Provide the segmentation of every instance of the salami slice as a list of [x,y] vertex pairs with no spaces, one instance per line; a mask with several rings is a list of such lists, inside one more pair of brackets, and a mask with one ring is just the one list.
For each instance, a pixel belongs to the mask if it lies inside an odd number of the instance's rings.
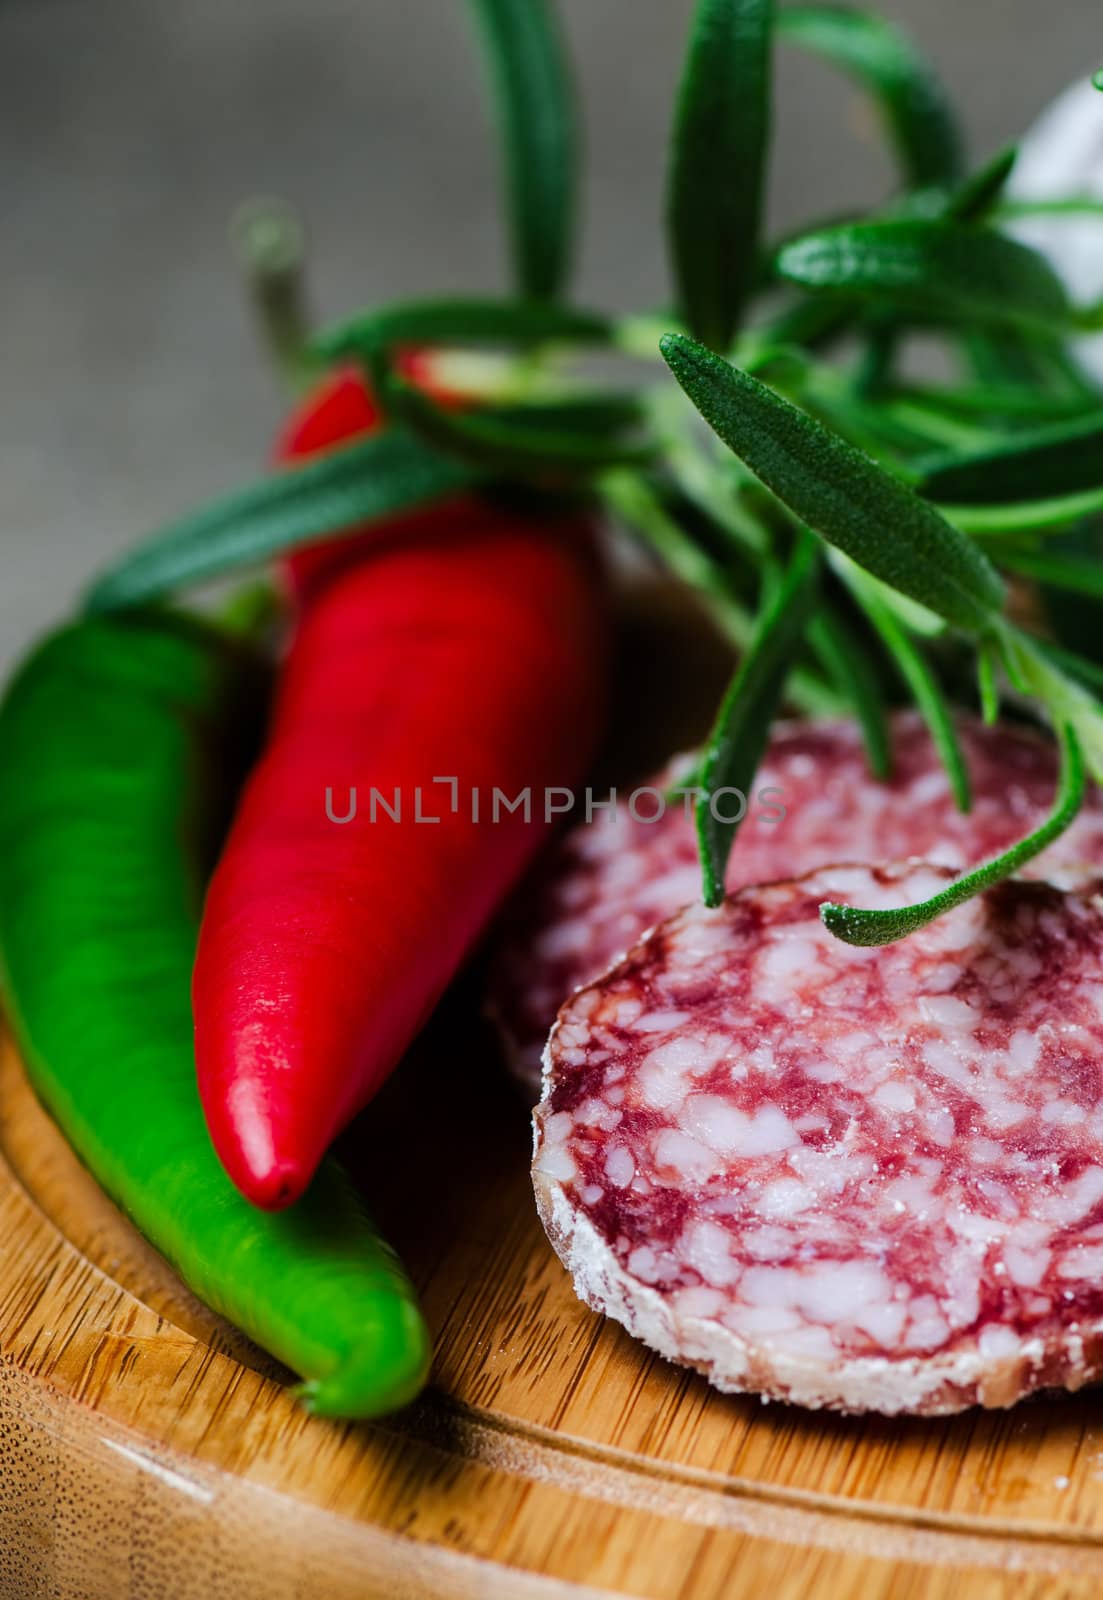
[[[799,875],[831,861],[927,858],[959,869],[995,854],[1036,825],[1052,804],[1058,761],[1051,741],[1027,728],[991,727],[965,716],[958,726],[974,787],[971,813],[958,812],[939,758],[917,713],[901,712],[893,720],[894,776],[887,784],[870,779],[857,726],[845,720],[779,723],[755,783],[731,859],[727,889]],[[633,816],[626,795],[613,813],[602,813],[565,835],[519,894],[505,920],[490,978],[489,1009],[498,1026],[512,1071],[533,1100],[539,1095],[541,1053],[558,1007],[578,986],[596,976],[648,929],[700,895],[695,829],[684,804],[667,805],[660,821],[650,821],[655,801],[638,802]],[[1094,792],[1072,829],[1029,867],[1033,876],[1083,862],[1103,867],[1103,806]],[[652,785],[662,790],[674,775],[667,772]]]
[[1045,1385],[1075,1388],[1103,1374],[1103,896],[1098,883],[1070,892],[1041,881],[1010,880],[893,946],[859,951],[834,940],[818,920],[823,900],[871,906],[908,904],[937,891],[952,873],[914,862],[897,867],[834,866],[794,881],[743,890],[714,912],[692,905],[653,931],[607,974],[566,1003],[550,1038],[544,1098],[536,1113],[535,1187],[541,1218],[581,1297],[668,1358],[700,1369],[717,1387],[848,1411],[948,1413],[973,1405],[1004,1406]]

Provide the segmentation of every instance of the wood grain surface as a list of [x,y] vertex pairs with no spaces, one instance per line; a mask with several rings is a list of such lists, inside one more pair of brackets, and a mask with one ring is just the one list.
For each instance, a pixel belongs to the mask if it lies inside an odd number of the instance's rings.
[[192,1600],[344,1600],[351,1596],[482,1600],[623,1595],[685,1600],[755,1597],[881,1600],[1093,1596],[1103,1583],[1103,1409],[1097,1394],[1039,1400],[1012,1411],[917,1423],[830,1417],[715,1394],[697,1377],[665,1364],[579,1304],[537,1225],[528,1184],[528,1124],[462,994],[344,1149],[414,1271],[438,1344],[431,1391],[411,1412],[377,1425],[341,1426],[306,1418],[289,1398],[280,1372],[190,1297],[81,1169],[36,1101],[10,1045],[0,1064],[0,1593],[4,1600]]
[[[410,1412],[374,1425],[341,1426],[306,1417],[286,1393],[288,1375],[195,1300],[84,1172],[35,1098],[9,1042],[0,1048],[0,1600],[531,1600],[631,1596],[670,1600],[1079,1600],[1103,1593],[1103,1392],[1036,1400],[1007,1413],[971,1412],[955,1420],[847,1419],[717,1395],[696,1375],[668,1366],[578,1302],[536,1219],[529,1178],[530,1122],[476,1017],[474,982],[459,991],[341,1149],[418,1283],[437,1345],[431,1389]],[[665,592],[644,584],[623,614],[622,726],[635,738],[607,756],[609,779],[644,773],[703,728],[729,660]],[[673,682],[698,686],[698,704],[670,695]]]

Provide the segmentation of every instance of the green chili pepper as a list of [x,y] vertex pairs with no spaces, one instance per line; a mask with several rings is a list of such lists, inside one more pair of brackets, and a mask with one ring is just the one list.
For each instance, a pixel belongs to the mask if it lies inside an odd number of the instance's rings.
[[221,1168],[206,1132],[195,1082],[190,982],[204,882],[263,718],[264,672],[245,648],[191,618],[154,611],[70,625],[44,642],[21,668],[0,709],[0,955],[7,1008],[35,1088],[97,1180],[202,1298],[305,1379],[300,1394],[311,1411],[359,1418],[396,1408],[414,1397],[426,1376],[430,1345],[412,1288],[391,1249],[377,1236],[342,1169],[326,1161],[305,1199],[284,1213],[262,1214],[239,1195]]

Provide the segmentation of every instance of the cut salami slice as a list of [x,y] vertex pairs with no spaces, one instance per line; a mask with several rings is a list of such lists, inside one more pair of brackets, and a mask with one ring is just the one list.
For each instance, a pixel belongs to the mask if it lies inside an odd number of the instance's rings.
[[[1038,823],[1052,804],[1058,764],[1052,741],[1026,727],[988,727],[975,718],[961,717],[959,729],[973,784],[974,806],[968,815],[957,811],[940,760],[917,713],[901,712],[892,719],[895,774],[888,784],[870,779],[857,726],[845,720],[779,723],[754,786],[729,865],[727,889],[793,877],[835,860],[891,861],[917,856],[960,869],[997,853]],[[505,920],[490,977],[488,1009],[499,1027],[510,1068],[533,1100],[538,1096],[542,1050],[558,1007],[579,985],[598,975],[645,931],[700,895],[695,831],[683,804],[668,805],[659,823],[634,819],[624,797],[617,809],[565,834],[519,894]],[[1103,868],[1103,804],[1094,790],[1074,826],[1028,868],[1033,877],[1083,863]],[[652,815],[655,803],[648,796],[635,807],[641,818]],[[653,782],[660,790],[672,780],[669,772]]]
[[581,1297],[668,1358],[700,1369],[717,1387],[848,1411],[950,1413],[974,1404],[1002,1407],[1043,1386],[1075,1388],[1103,1374],[1103,899],[1098,884],[1070,892],[1040,881],[1008,881],[895,945],[859,951],[832,939],[817,917],[823,900],[871,906],[908,904],[938,890],[952,873],[912,862],[896,867],[832,866],[798,880],[744,890],[715,912],[692,905],[653,931],[616,966],[564,1006],[549,1042],[544,1098],[536,1113],[535,1187],[541,1218]]

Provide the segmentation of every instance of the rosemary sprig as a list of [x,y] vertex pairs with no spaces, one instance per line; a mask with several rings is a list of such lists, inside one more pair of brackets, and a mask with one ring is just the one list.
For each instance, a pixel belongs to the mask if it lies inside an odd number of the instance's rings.
[[[107,609],[148,601],[311,540],[507,482],[609,511],[681,580],[690,583],[743,656],[697,768],[699,832],[706,898],[719,897],[736,823],[711,803],[722,789],[749,787],[779,698],[813,713],[848,707],[861,723],[872,773],[889,773],[886,705],[894,680],[925,716],[960,806],[969,804],[969,777],[955,729],[953,694],[975,697],[990,722],[1006,698],[1057,729],[1064,752],[1061,793],[1051,817],[1028,838],[921,906],[886,914],[836,907],[824,918],[835,933],[865,943],[900,937],[1017,868],[1069,823],[1088,776],[1103,782],[1103,661],[1082,612],[1103,598],[1094,528],[1103,514],[1103,392],[1080,368],[1071,339],[1103,322],[1103,306],[1073,307],[1047,260],[1000,231],[1005,219],[1039,211],[1099,222],[1103,249],[1103,205],[1076,193],[1022,205],[1002,199],[1013,149],[966,171],[958,124],[934,72],[890,22],[839,4],[696,0],[667,163],[667,241],[676,305],[662,312],[590,312],[564,299],[573,240],[579,143],[570,71],[555,0],[469,0],[491,63],[514,265],[511,297],[446,297],[373,308],[311,334],[298,274],[299,238],[255,230],[247,253],[270,335],[293,379],[356,362],[388,414],[385,431],[242,489],[156,533],[97,580],[87,603]],[[817,53],[859,81],[878,103],[904,187],[871,216],[804,228],[764,253],[760,237],[773,101],[772,60],[777,37]],[[913,330],[940,341],[959,382],[917,384],[901,359]],[[617,388],[596,388],[586,366],[594,354],[633,365]],[[1040,637],[1022,622],[1024,590],[1054,636]],[[1006,615],[1007,578],[1016,596],[1015,621]]]

